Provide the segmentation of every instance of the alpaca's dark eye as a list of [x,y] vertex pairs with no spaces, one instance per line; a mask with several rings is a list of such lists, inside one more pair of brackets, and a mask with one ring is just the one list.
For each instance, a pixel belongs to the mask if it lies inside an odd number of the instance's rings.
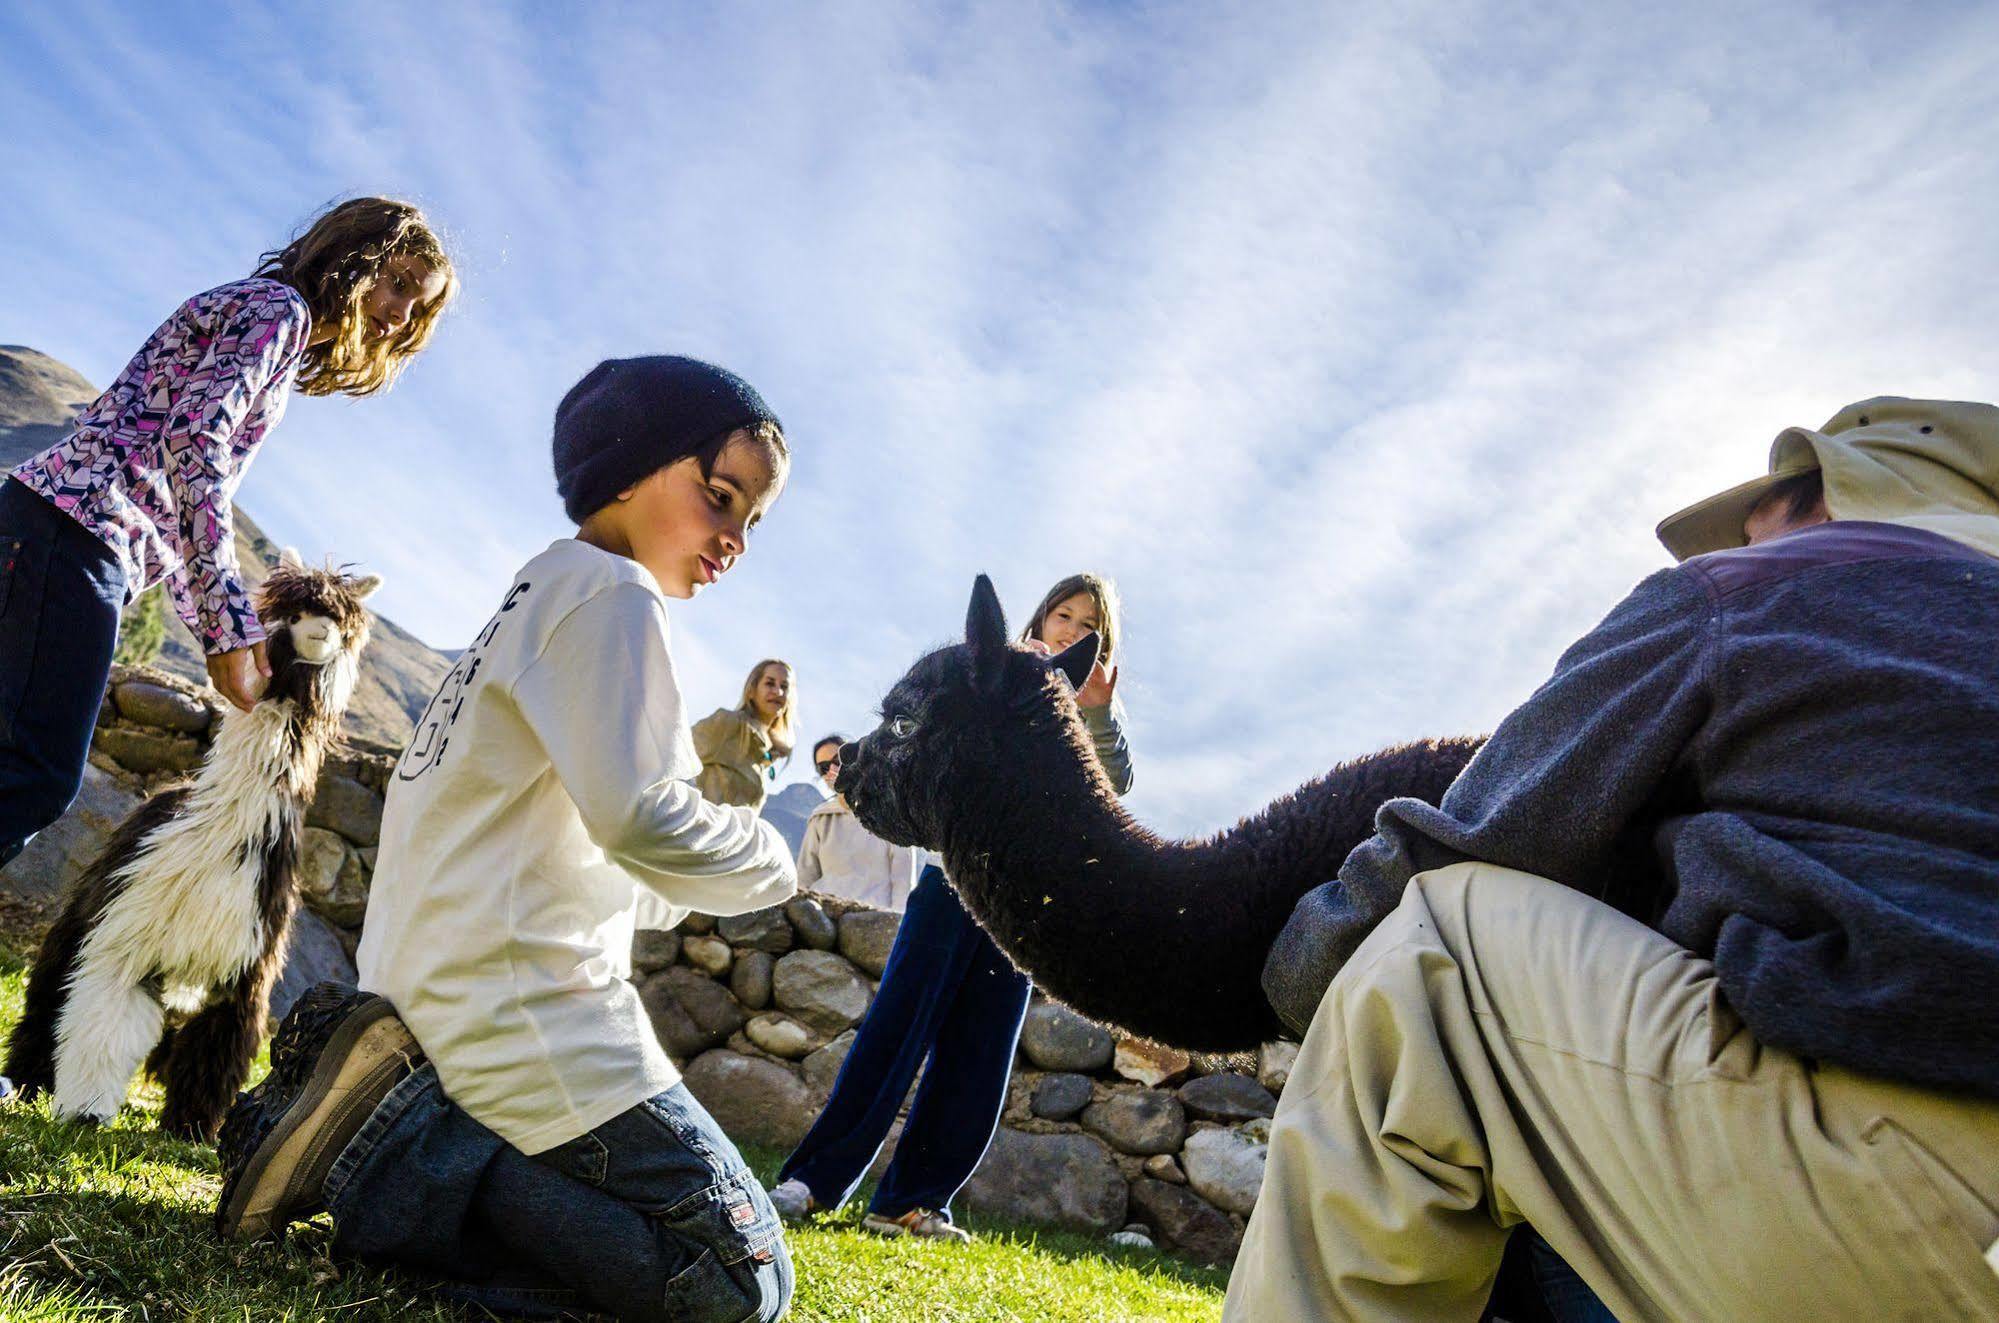
[[897,739],[907,739],[916,732],[918,722],[907,716],[899,715],[887,720],[886,727],[891,736]]

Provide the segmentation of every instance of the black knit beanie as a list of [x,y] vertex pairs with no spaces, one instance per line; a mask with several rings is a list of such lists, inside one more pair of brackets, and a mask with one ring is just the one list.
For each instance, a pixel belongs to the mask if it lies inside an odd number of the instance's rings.
[[697,452],[705,444],[741,428],[763,422],[779,425],[775,415],[750,383],[721,367],[679,355],[605,360],[583,377],[563,398],[555,414],[553,458],[557,488],[569,517],[578,524],[655,471]]

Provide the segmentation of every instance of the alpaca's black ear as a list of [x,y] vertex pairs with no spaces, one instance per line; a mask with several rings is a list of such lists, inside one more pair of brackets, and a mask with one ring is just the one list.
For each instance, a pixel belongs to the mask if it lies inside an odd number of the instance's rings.
[[1100,635],[1093,631],[1084,636],[1050,661],[1052,665],[1063,672],[1070,682],[1072,689],[1080,690],[1087,681],[1099,657],[1101,642]]
[[1008,649],[1006,623],[1000,602],[989,578],[982,574],[976,578],[966,620],[966,641],[972,656],[975,678],[984,681],[994,680],[1002,673]]

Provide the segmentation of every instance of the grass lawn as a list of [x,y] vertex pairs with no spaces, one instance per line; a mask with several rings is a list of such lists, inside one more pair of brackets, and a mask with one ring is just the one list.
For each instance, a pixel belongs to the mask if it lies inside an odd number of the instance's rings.
[[[458,1320],[486,1316],[435,1302],[406,1279],[329,1260],[330,1224],[323,1218],[295,1229],[284,1245],[231,1246],[215,1239],[208,1222],[220,1183],[212,1150],[161,1138],[151,1127],[160,1101],[157,1086],[144,1081],[114,1127],[92,1131],[53,1122],[45,1104],[0,1106],[0,1319],[21,1323],[181,1320],[303,1323],[307,1320]],[[1084,1236],[968,1223],[981,1238],[969,1249],[879,1239],[859,1231],[857,1211],[847,1220],[793,1231],[788,1237],[799,1284],[790,1318],[805,1323],[886,1323],[896,1321],[1212,1320],[1218,1316],[1226,1275],[1156,1254],[1115,1250]],[[0,947],[0,1033],[18,1016],[25,973],[19,956]],[[749,1151],[750,1164],[768,1181],[782,1154]]]

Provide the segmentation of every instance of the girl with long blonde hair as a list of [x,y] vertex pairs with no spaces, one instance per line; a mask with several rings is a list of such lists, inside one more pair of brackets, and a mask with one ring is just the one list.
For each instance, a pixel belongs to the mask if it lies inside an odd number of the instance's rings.
[[61,441],[0,479],[0,865],[65,810],[78,788],[124,605],[157,580],[165,580],[172,605],[204,647],[210,679],[225,698],[245,711],[258,700],[269,672],[261,624],[235,557],[232,496],[265,436],[279,422],[293,387],[307,395],[378,393],[426,345],[457,284],[451,263],[421,211],[407,203],[367,196],[338,204],[320,215],[290,244],[262,255],[253,275],[195,295],[177,307]]
[[737,706],[719,709],[693,727],[696,751],[703,765],[695,785],[709,802],[761,808],[779,771],[779,759],[788,759],[795,745],[797,691],[791,667],[782,659],[768,658],[758,662],[747,675]]

